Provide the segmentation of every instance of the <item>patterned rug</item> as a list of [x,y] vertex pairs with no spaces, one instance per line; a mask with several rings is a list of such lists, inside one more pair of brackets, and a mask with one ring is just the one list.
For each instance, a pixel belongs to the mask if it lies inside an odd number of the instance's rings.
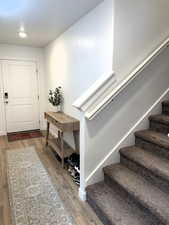
[[12,216],[12,225],[74,225],[72,218],[68,214],[57,192],[54,187],[50,178],[46,170],[40,160],[34,148],[35,147],[28,147],[24,149],[12,150],[7,151],[7,161],[8,175],[9,194]]
[[34,130],[30,131],[24,131],[20,132],[10,133],[7,134],[8,140],[10,142],[21,140],[35,138],[41,137],[43,136],[41,132],[39,131],[41,130]]

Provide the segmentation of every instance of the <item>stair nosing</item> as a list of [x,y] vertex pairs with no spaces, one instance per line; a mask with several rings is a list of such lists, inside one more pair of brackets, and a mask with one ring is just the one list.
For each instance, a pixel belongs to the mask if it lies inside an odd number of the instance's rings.
[[150,130],[146,130],[136,131],[135,133],[135,137],[137,137],[150,143],[152,143],[158,146],[166,149],[169,150],[169,139],[168,142],[168,146],[164,145],[166,144],[159,143],[157,140],[157,142],[153,140],[150,140],[149,137],[148,139],[146,134],[146,138],[144,135],[140,134],[140,133],[145,131],[146,132],[150,131],[154,133],[160,134],[162,136],[167,137],[167,136],[161,133],[157,132],[153,130],[148,129]]
[[[153,174],[155,175],[153,176],[158,176],[159,178],[161,177],[168,182],[169,182],[169,177],[164,173],[160,170],[159,169],[158,167],[154,167],[152,168],[148,167],[148,164],[147,166],[145,161],[145,163],[141,163],[144,161],[136,159],[135,159],[131,156],[127,154],[125,154],[125,151],[120,151],[120,154],[129,160],[137,164],[142,167],[143,167],[149,171]],[[155,158],[159,159],[159,157],[154,154],[147,151],[141,148],[134,146],[130,147],[133,148],[131,147],[136,147],[135,151],[137,151],[137,149],[139,149],[144,152],[145,152],[145,154],[153,156]],[[166,163],[164,159],[160,158],[160,160],[164,162],[165,163]],[[129,146],[127,151],[130,151],[130,148]],[[169,164],[169,161],[168,162]]]
[[[109,166],[105,168],[104,169],[104,173],[111,179],[112,179],[122,188],[129,193],[129,195],[133,196],[134,199],[138,199],[136,200],[142,204],[142,205],[148,209],[155,215],[165,222],[165,223],[167,222],[169,225],[169,220],[167,221],[166,221],[166,217],[168,218],[165,214],[165,216],[161,213],[163,212],[159,212],[160,208],[158,206],[156,201],[155,204],[151,202],[147,203],[146,200],[148,198],[143,197],[143,195],[139,195],[139,194],[138,190],[137,193],[133,190],[131,185],[129,186],[125,184],[126,183],[120,181],[114,176],[110,176],[108,172],[106,170]],[[143,181],[148,184],[152,187],[151,190],[155,189],[158,193],[164,193],[162,194],[167,195],[159,189],[160,188],[155,187],[139,175],[137,174],[133,171],[129,169],[125,166],[120,164],[114,164],[114,166],[121,165],[122,168],[127,170],[130,171],[130,174],[135,174],[134,177],[135,175],[135,181],[136,179],[138,180],[143,182]],[[136,177],[140,177],[138,178],[136,178]],[[145,187],[147,188],[146,185]],[[132,184],[133,186],[133,183]]]
[[168,125],[169,127],[169,120],[167,121],[168,120],[163,120],[157,117],[160,116],[158,117],[162,116],[167,118],[168,117],[169,119],[169,116],[164,114],[158,114],[156,115],[152,115],[149,117],[149,121],[151,121],[159,123],[164,125]]
[[[102,214],[106,215],[108,221],[109,221],[115,225],[118,225],[119,223],[119,219],[124,219],[125,214],[122,214],[125,212],[119,213],[119,217],[116,215],[109,216],[109,213],[107,213],[105,208],[103,206],[102,208],[102,203],[99,202],[95,195],[93,195],[93,189],[91,192],[90,187],[90,186],[94,186],[92,185],[90,185],[87,189],[87,195],[89,199],[89,203],[91,200],[93,201],[95,205],[94,208],[96,209],[97,206],[98,211],[102,210]],[[137,204],[132,202],[133,205],[131,205],[131,203],[130,201],[126,199],[126,201],[118,194],[115,195],[117,196],[115,200],[116,201],[125,201],[125,205],[126,204],[130,203],[129,205],[130,209],[129,213],[134,213],[135,212],[134,209],[137,211],[135,219],[140,217],[140,214],[142,219],[142,220],[146,220],[147,223],[148,218],[147,216],[150,216],[147,214],[148,213],[143,211],[136,205]],[[100,184],[106,186],[108,188],[110,195],[110,196],[116,193],[116,192],[113,188],[113,192],[112,193],[112,188],[109,187],[106,183],[102,181],[96,184],[94,184],[95,187],[93,188],[98,188],[95,186],[100,185]],[[111,208],[111,202],[110,204],[108,200],[108,204],[110,205]],[[101,195],[100,193],[99,197]],[[127,200],[128,203],[126,203]],[[130,215],[134,216],[132,214]],[[146,219],[145,216],[145,214],[146,215]],[[104,194],[104,189],[103,192]],[[151,216],[152,218],[152,213]],[[89,188],[89,191],[88,189]],[[126,205],[125,206],[126,208]]]

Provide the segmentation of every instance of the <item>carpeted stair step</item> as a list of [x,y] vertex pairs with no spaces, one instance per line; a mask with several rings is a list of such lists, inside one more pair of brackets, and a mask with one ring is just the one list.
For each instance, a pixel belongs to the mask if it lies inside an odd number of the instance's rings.
[[166,101],[162,102],[162,110],[163,114],[169,115],[169,101]]
[[168,134],[169,132],[169,115],[161,114],[159,115],[153,115],[149,117],[150,125],[150,129],[159,132],[166,134]]
[[141,175],[149,181],[156,185],[160,188],[167,193],[169,193],[169,161],[165,159],[162,157],[156,156],[158,155],[148,151],[135,146],[131,146],[131,147],[122,148],[120,151],[120,160],[122,164],[123,164],[130,169]]
[[136,146],[140,147],[141,148],[149,150],[159,155],[169,159],[169,138],[168,136],[161,133],[150,130],[142,130],[144,131],[139,131],[135,133],[135,142]]
[[116,164],[114,165],[108,166],[104,168],[105,180],[113,189],[115,183],[117,185],[116,188],[118,188],[121,192],[121,193],[125,192],[134,199],[136,203],[145,207],[145,211],[147,209],[163,223],[167,225],[169,225],[169,195],[164,192],[160,190],[160,189],[153,185],[141,176],[121,164]]
[[87,200],[101,220],[105,225],[157,225],[162,224],[151,215],[137,207],[137,205],[133,202],[129,201],[129,199],[125,199],[117,193],[116,192],[113,188],[111,188],[103,182],[102,182],[87,187]]

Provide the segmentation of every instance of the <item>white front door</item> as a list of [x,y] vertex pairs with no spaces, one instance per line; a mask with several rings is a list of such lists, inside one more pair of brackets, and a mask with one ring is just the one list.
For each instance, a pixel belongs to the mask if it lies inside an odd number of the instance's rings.
[[8,61],[4,60],[2,63],[3,67],[3,72],[4,94],[4,99],[6,118],[6,128],[8,133],[13,132],[30,130],[39,129],[39,109],[38,88],[37,81],[36,64],[32,62],[16,61]]

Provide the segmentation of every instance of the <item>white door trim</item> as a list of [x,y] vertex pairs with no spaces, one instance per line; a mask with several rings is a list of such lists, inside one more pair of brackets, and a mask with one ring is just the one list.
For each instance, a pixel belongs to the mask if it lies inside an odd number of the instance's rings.
[[[38,112],[39,124],[40,122],[39,127],[41,127],[40,112],[40,103],[41,99],[40,90],[40,75],[39,71],[40,67],[39,64],[40,66],[39,60],[28,58],[23,58],[7,57],[3,57],[5,58],[0,58],[0,66],[2,69],[2,62],[5,61],[10,61],[27,62],[31,62],[35,63],[37,72],[36,71],[37,83],[37,92],[39,97],[38,106]],[[3,122],[2,126],[3,130],[1,131],[0,129],[0,136],[2,136],[7,134],[6,123],[5,109],[4,105],[0,100],[0,104],[2,104],[2,118]],[[1,84],[0,89],[2,86],[2,94],[0,91],[0,98],[3,99],[4,95],[3,77],[3,71],[0,71],[0,81],[2,85]]]
[[6,135],[6,123],[5,112],[4,101],[3,96],[4,90],[3,83],[3,79],[2,72],[3,74],[2,69],[2,61],[0,61],[0,101],[1,109],[0,109],[1,111],[0,116],[0,120],[2,120],[2,123],[0,129],[0,136]]

